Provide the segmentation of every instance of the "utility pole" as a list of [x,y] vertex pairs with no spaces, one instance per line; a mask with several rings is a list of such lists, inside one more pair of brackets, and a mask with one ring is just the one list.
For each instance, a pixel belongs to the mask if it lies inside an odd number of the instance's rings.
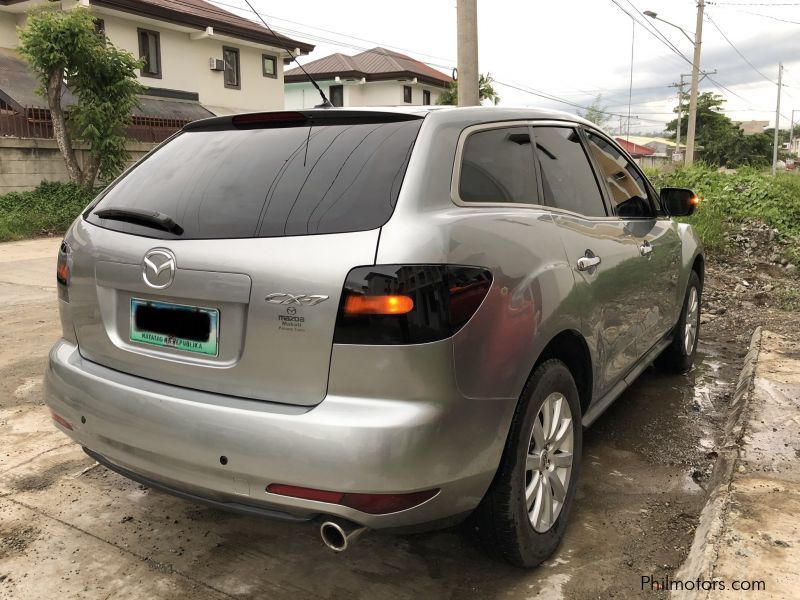
[[700,64],[702,37],[703,16],[705,5],[705,0],[698,0],[697,9],[697,19],[694,46],[694,50],[688,123],[687,130],[686,155],[685,162],[686,166],[691,166],[693,163],[695,139],[697,108],[697,101],[700,71]]
[[791,114],[790,127],[789,150],[791,156],[793,150],[794,130],[794,122],[795,124],[794,116],[797,109],[792,109]]
[[776,111],[776,115],[774,137],[773,157],[772,168],[772,175],[776,175],[777,167],[779,135],[780,111],[780,104],[782,84],[782,79],[783,67],[782,63],[779,62],[777,87],[778,87]]
[[692,75],[690,74],[680,74],[680,83],[673,84],[668,87],[673,87],[678,88],[678,104],[677,106],[678,110],[676,134],[676,148],[675,152],[680,155],[681,126],[682,124],[682,102],[684,94],[684,87],[685,85],[684,78]]
[[457,84],[458,94],[458,106],[474,106],[479,105],[478,41],[477,22],[477,0],[457,0],[457,60],[458,80]]

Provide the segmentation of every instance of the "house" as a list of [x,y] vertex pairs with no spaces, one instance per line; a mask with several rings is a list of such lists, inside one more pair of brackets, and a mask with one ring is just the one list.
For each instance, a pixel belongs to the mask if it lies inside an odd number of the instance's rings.
[[[303,65],[306,72],[314,78],[333,105],[338,107],[404,105],[434,105],[453,79],[437,70],[406,55],[379,47],[352,56],[337,53],[318,59]],[[286,109],[310,108],[321,103],[321,98],[302,70],[296,67],[286,72],[284,78]]]
[[744,135],[752,135],[764,133],[764,129],[770,125],[769,121],[750,120],[750,121],[735,122],[743,131]]
[[[200,0],[65,0],[60,3],[63,11],[79,5],[88,7],[96,17],[96,29],[116,46],[145,61],[137,79],[146,87],[141,113],[154,117],[189,118],[258,110],[279,110],[283,108],[283,65],[289,50],[299,55],[311,52],[315,46],[273,33],[262,25]],[[19,58],[9,51],[18,45],[17,26],[24,26],[27,11],[43,3],[36,0],[0,0],[0,48],[5,48],[0,71],[9,68],[18,69]],[[0,83],[0,97],[7,105],[19,107],[29,105],[31,91],[18,79]]]
[[623,137],[616,137],[615,140],[631,157],[636,158],[655,154],[655,150],[653,148],[643,145],[638,144]]
[[635,136],[631,135],[624,138],[630,142],[640,146],[644,146],[653,150],[655,156],[671,156],[676,150],[676,145],[675,141],[664,138],[645,136]]

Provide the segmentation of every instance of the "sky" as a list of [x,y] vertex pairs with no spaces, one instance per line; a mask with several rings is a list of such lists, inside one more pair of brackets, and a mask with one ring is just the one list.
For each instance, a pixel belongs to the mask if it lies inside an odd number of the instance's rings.
[[[673,117],[677,89],[668,87],[690,72],[693,45],[678,29],[639,14],[649,9],[695,36],[696,2],[690,0],[478,0],[479,70],[493,75],[502,105],[551,107],[573,113],[582,109],[551,98],[586,107],[601,93],[603,107],[615,114],[605,128],[610,130],[627,129],[632,41],[633,45],[633,73],[630,99],[631,133],[658,131]],[[700,91],[712,91],[724,95],[726,115],[737,121],[754,119],[775,122],[778,62],[784,62],[784,82],[781,105],[781,126],[788,129],[793,107],[800,121],[800,1],[778,0],[707,0],[700,69],[718,72],[701,82]],[[351,55],[378,45],[408,54],[449,74],[456,63],[456,0],[404,0],[400,2],[353,0],[307,0],[281,3],[264,0],[250,0],[275,31],[317,45],[314,53],[299,60],[306,62],[337,52]],[[656,27],[689,61],[684,60],[641,24],[635,24],[620,6],[640,21]],[[243,0],[211,0],[224,9],[253,18]],[[544,93],[549,99],[531,93]]]

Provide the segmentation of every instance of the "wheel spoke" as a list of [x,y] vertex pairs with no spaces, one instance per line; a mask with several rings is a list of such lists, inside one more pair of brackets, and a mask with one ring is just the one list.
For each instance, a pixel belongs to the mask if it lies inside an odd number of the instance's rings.
[[566,492],[561,481],[555,471],[550,471],[548,475],[549,486],[552,490],[553,496],[555,500],[559,502],[563,502],[566,496]]
[[553,465],[558,468],[568,468],[572,466],[573,456],[571,452],[558,452],[558,453],[550,455],[550,460]]
[[546,432],[546,438],[549,444],[553,442],[560,424],[562,410],[563,396],[559,396],[550,402],[552,413],[550,424],[550,428]]
[[551,432],[553,415],[552,400],[548,397],[544,402],[540,410],[542,417],[543,441],[545,444],[549,441]]
[[538,526],[541,514],[544,492],[543,478],[537,473],[538,482],[533,492],[532,490],[532,495],[534,498],[533,505],[529,513],[531,521],[535,527]]
[[534,471],[531,483],[527,486],[525,491],[526,497],[526,507],[530,510],[535,499],[537,499],[540,494],[541,475],[538,471]]
[[526,458],[526,471],[534,471],[534,473],[537,473],[539,468],[540,462],[540,456],[532,454],[528,454]]
[[549,529],[552,523],[553,513],[553,500],[552,491],[549,484],[549,478],[543,477],[540,486],[542,497],[538,523],[542,531]]
[[544,448],[545,443],[545,439],[543,427],[541,422],[537,416],[534,420],[534,423],[532,437],[534,442],[534,446],[536,450],[540,450]]
[[565,418],[561,420],[560,425],[553,438],[551,444],[551,451],[559,450],[571,431],[571,418]]

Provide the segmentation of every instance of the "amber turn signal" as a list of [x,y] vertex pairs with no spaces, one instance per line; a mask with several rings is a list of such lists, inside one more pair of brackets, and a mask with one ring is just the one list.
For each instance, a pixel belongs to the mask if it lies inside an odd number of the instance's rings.
[[347,315],[399,315],[408,313],[412,311],[414,307],[413,299],[407,296],[401,295],[389,295],[365,296],[354,294],[347,295],[344,305],[344,313]]

